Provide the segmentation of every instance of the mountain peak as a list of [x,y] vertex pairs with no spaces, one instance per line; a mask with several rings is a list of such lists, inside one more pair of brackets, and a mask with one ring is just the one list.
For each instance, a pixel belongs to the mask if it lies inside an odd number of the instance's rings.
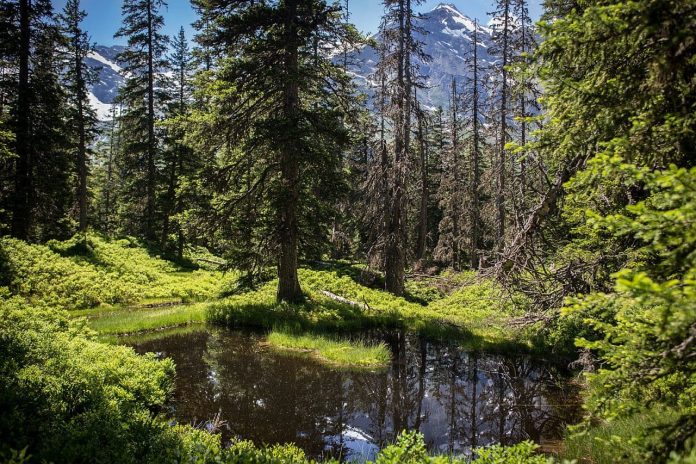
[[453,3],[449,3],[442,2],[438,4],[430,11],[433,12],[438,10],[442,10],[446,11],[451,14],[455,14],[457,15],[464,16]]
[[439,19],[448,29],[473,31],[475,27],[474,21],[469,17],[459,11],[456,6],[450,3],[439,3],[434,9],[430,11],[429,15],[435,19]]

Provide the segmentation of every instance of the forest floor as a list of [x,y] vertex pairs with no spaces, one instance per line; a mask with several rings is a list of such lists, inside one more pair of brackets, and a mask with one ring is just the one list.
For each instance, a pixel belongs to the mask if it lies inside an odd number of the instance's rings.
[[[447,272],[433,276],[415,276],[407,281],[407,294],[398,298],[382,290],[382,276],[359,265],[341,262],[309,263],[299,271],[300,280],[307,297],[305,303],[298,305],[277,304],[275,300],[276,280],[270,280],[251,290],[239,287],[239,273],[205,269],[192,270],[169,262],[132,239],[111,240],[90,233],[86,238],[76,238],[63,242],[50,242],[46,245],[32,245],[10,239],[0,241],[0,250],[7,258],[7,276],[11,289],[35,302],[72,309],[68,312],[75,318],[84,318],[86,324],[104,338],[112,340],[119,336],[207,322],[228,327],[252,327],[266,330],[281,329],[287,336],[305,333],[312,336],[376,329],[394,329],[411,331],[435,338],[455,341],[467,348],[494,351],[531,351],[534,347],[534,327],[518,328],[511,323],[523,313],[494,283],[471,272]],[[285,339],[285,346],[302,344]]]
[[[168,261],[132,239],[111,240],[91,234],[84,238],[38,245],[7,238],[0,239],[0,257],[4,258],[0,271],[2,282],[12,294],[20,295],[34,305],[67,309],[66,314],[74,321],[81,321],[94,332],[98,340],[119,345],[127,335],[129,345],[138,340],[148,340],[177,331],[183,332],[205,330],[205,324],[236,328],[256,328],[269,332],[265,342],[273,349],[291,350],[337,366],[374,369],[388,364],[390,355],[387,346],[362,341],[361,334],[372,330],[403,330],[459,344],[465,349],[493,352],[543,354],[543,347],[535,344],[539,331],[536,326],[521,326],[515,323],[524,313],[524,300],[513,301],[496,283],[473,272],[446,272],[431,276],[410,276],[405,297],[397,297],[383,290],[382,276],[358,264],[339,262],[306,263],[298,272],[307,301],[298,305],[278,304],[275,300],[277,280],[271,279],[253,289],[240,287],[240,273],[210,269],[192,269]],[[595,439],[576,439],[567,443],[573,455],[583,455]],[[599,428],[594,431],[598,436],[617,431]]]

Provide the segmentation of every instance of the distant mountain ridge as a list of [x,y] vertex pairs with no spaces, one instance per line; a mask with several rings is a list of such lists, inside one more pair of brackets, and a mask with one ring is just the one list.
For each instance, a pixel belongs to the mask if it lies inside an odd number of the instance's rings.
[[[424,80],[425,88],[419,93],[419,100],[429,107],[448,106],[450,82],[454,76],[461,82],[469,74],[467,61],[473,54],[473,45],[474,20],[461,12],[453,5],[448,3],[441,3],[433,9],[420,15],[415,22],[425,33],[416,33],[416,38],[424,44],[424,51],[430,58],[430,62],[421,64],[421,74],[428,77]],[[99,82],[92,86],[90,99],[101,120],[109,119],[110,107],[124,82],[124,78],[116,57],[126,47],[120,46],[100,46],[85,60],[88,65],[99,69]],[[372,79],[379,57],[377,51],[370,47],[364,47],[360,51],[349,53],[349,71],[354,77],[359,87],[371,94],[370,89],[375,84]],[[478,56],[483,68],[496,61],[489,55],[488,50],[492,45],[491,29],[479,24],[477,28],[477,37]],[[379,41],[379,35],[373,37]],[[337,55],[336,60],[343,58]]]
[[[461,83],[470,74],[467,62],[473,55],[474,20],[462,13],[453,4],[441,3],[430,11],[421,14],[414,22],[425,33],[416,33],[415,38],[423,43],[423,50],[431,59],[426,63],[420,63],[420,74],[426,76],[424,80],[425,88],[419,93],[419,100],[429,107],[448,106],[450,87],[453,76]],[[371,81],[380,56],[374,48],[366,47],[359,52],[351,56],[349,68],[362,88],[376,87],[377,83]],[[489,67],[495,60],[489,55],[488,50],[492,45],[491,30],[479,23],[476,28],[477,34],[477,52],[481,68]],[[380,42],[379,34],[372,37]]]

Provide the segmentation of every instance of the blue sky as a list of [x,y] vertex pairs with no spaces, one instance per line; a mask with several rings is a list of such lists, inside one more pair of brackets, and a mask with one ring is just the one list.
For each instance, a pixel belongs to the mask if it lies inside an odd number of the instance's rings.
[[[120,26],[121,18],[121,0],[81,0],[82,8],[86,10],[88,15],[84,25],[91,35],[92,41],[102,45],[123,44],[123,39],[114,39],[113,35]],[[349,5],[351,12],[351,20],[364,32],[376,32],[382,13],[382,2],[378,0],[349,0]],[[195,15],[188,0],[168,0],[168,6],[163,13],[165,17],[165,34],[172,35],[176,34],[181,26],[185,27],[190,37],[193,33],[190,23],[194,20]],[[477,18],[482,22],[487,22],[488,18],[487,14],[492,8],[493,0],[448,0],[447,3],[452,3],[463,13],[473,18]],[[536,20],[541,12],[541,0],[530,0],[530,16]],[[438,4],[441,0],[427,0],[416,9],[420,11],[428,11]],[[61,9],[65,4],[65,0],[52,0],[56,9]]]

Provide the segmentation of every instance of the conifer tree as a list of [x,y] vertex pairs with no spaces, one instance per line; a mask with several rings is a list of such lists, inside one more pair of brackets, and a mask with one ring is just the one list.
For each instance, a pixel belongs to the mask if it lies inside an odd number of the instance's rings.
[[124,186],[125,190],[122,200],[131,202],[126,209],[125,230],[142,232],[147,239],[153,241],[156,237],[157,201],[158,174],[157,169],[158,162],[157,158],[158,142],[155,125],[157,111],[161,109],[164,97],[161,73],[166,67],[164,56],[168,39],[161,32],[163,20],[159,10],[167,5],[163,0],[125,0],[122,6],[123,24],[115,36],[126,38],[129,46],[118,57],[128,78],[119,95],[119,101],[124,104],[124,111],[122,115],[123,154],[127,157],[123,161],[130,184]]
[[[169,86],[169,103],[166,113],[168,121],[167,146],[164,151],[165,159],[166,192],[163,198],[163,222],[160,245],[162,249],[166,249],[173,216],[184,210],[183,199],[177,190],[181,180],[185,177],[196,171],[197,167],[190,149],[183,144],[186,134],[186,119],[192,99],[192,88],[191,77],[194,70],[194,65],[183,26],[177,36],[172,39],[172,52],[168,59],[173,76]],[[183,252],[184,238],[181,226],[177,222],[176,227],[176,256],[181,259]]]
[[[222,165],[217,172],[219,184],[225,189],[216,204],[216,215],[235,214],[247,199],[254,198],[259,211],[253,227],[254,249],[260,249],[277,263],[279,282],[277,296],[278,301],[296,302],[304,299],[297,273],[300,252],[309,253],[327,240],[327,223],[333,216],[332,210],[336,194],[341,192],[341,155],[349,139],[341,117],[351,105],[350,94],[339,91],[348,87],[348,78],[342,68],[331,63],[326,51],[332,44],[342,41],[348,33],[342,21],[340,9],[322,0],[252,1],[210,0],[208,11],[226,13],[211,19],[215,28],[211,45],[224,51],[227,57],[220,60],[210,91],[216,92],[215,101],[209,109],[210,115],[197,120],[205,127],[212,121],[217,133],[222,133],[221,144],[214,148]],[[218,228],[230,222],[226,220]]]
[[443,216],[439,226],[439,241],[435,253],[436,258],[441,262],[451,265],[455,269],[460,269],[463,238],[463,222],[464,189],[466,184],[463,180],[463,172],[461,142],[461,98],[456,79],[452,77],[451,86],[449,112],[449,130],[450,142],[443,163],[443,175],[439,194]]
[[416,122],[416,131],[417,147],[420,175],[420,179],[418,208],[418,220],[415,258],[422,264],[426,254],[427,247],[429,212],[430,163],[429,158],[429,118],[427,113],[420,106],[414,88],[414,99]]
[[119,179],[117,161],[119,157],[119,104],[113,102],[110,109],[109,118],[103,132],[103,138],[97,142],[94,151],[96,161],[90,179],[91,191],[94,198],[94,227],[110,236],[114,232],[116,215],[118,184]]
[[497,250],[502,250],[504,246],[507,220],[506,209],[506,197],[507,191],[509,155],[506,145],[511,141],[510,136],[511,103],[510,98],[510,84],[508,68],[512,61],[514,51],[513,42],[515,31],[515,23],[513,15],[513,0],[496,0],[496,9],[492,14],[494,21],[492,38],[496,46],[490,51],[497,59],[497,64],[495,72],[495,82],[494,97],[496,101],[496,109],[493,116],[495,121],[497,134],[496,147],[495,173],[496,177],[495,195],[496,227],[495,237]]
[[16,97],[14,108],[13,120],[15,133],[15,152],[17,157],[14,172],[15,177],[12,208],[12,234],[16,237],[25,240],[29,238],[33,209],[33,177],[31,137],[31,93],[29,75],[31,52],[31,29],[34,10],[31,5],[29,0],[19,0],[18,10],[19,24],[18,57],[18,71]]
[[89,147],[93,141],[95,135],[97,122],[96,115],[89,102],[88,95],[88,86],[96,81],[97,76],[94,70],[85,64],[85,59],[92,50],[87,33],[82,30],[81,23],[87,15],[81,8],[79,0],[68,0],[60,17],[61,27],[67,43],[65,51],[66,68],[65,73],[66,87],[70,104],[68,125],[71,129],[75,154],[75,161],[78,181],[77,192],[79,227],[79,232],[85,232],[88,225],[88,218],[89,202],[88,195]]
[[380,32],[386,52],[378,65],[379,71],[385,76],[388,90],[388,107],[386,112],[393,128],[393,159],[389,164],[387,171],[388,176],[387,217],[384,222],[385,230],[383,234],[384,252],[385,288],[396,295],[403,295],[406,263],[407,233],[407,210],[406,179],[407,165],[411,157],[411,143],[413,100],[413,89],[418,80],[416,59],[427,59],[422,50],[422,44],[413,37],[416,30],[412,3],[420,3],[420,0],[384,0],[385,13]]
[[483,161],[483,149],[485,145],[485,137],[483,133],[483,97],[480,90],[484,76],[478,53],[479,42],[478,35],[479,28],[478,21],[474,22],[472,55],[468,62],[468,69],[470,77],[467,84],[468,90],[465,100],[468,104],[467,109],[466,125],[468,152],[468,199],[467,204],[468,214],[469,258],[471,269],[477,269],[480,264],[480,253],[483,247],[483,231],[481,213],[482,208],[481,195],[481,176]]
[[57,51],[63,47],[62,37],[56,25],[51,2],[46,0],[5,0],[0,5],[1,18],[3,29],[0,39],[3,63],[2,80],[2,117],[12,135],[4,140],[12,143],[14,158],[5,161],[8,176],[3,180],[1,209],[9,212],[10,231],[14,236],[24,239],[40,239],[64,236],[70,233],[69,213],[73,196],[70,192],[73,173],[68,157],[65,121],[66,104],[64,91],[59,81],[61,63]]
[[69,118],[69,105],[65,87],[61,81],[64,63],[61,54],[55,51],[65,48],[65,38],[61,33],[49,5],[45,5],[47,14],[41,21],[37,21],[33,44],[31,77],[30,81],[32,98],[31,108],[32,166],[34,210],[33,238],[41,241],[53,238],[67,238],[75,232],[74,218],[72,213],[75,203],[76,182],[75,163],[71,130],[68,124]]

